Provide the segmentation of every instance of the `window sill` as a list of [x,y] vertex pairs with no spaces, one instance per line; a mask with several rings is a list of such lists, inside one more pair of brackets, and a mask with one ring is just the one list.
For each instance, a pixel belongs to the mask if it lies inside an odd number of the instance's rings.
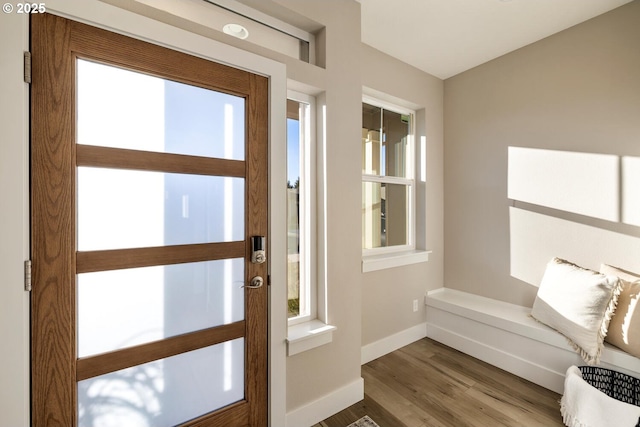
[[287,345],[287,355],[291,356],[314,348],[331,342],[333,331],[337,329],[336,326],[328,325],[318,320],[311,320],[311,321],[293,325],[288,328]]
[[362,261],[362,272],[368,272],[385,269],[424,262],[428,262],[428,257],[431,251],[419,250],[411,250],[409,251],[381,254],[377,255],[363,256]]

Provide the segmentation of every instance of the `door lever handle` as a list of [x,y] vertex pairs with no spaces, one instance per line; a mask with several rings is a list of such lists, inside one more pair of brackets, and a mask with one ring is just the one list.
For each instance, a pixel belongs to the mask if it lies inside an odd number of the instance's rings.
[[251,279],[251,281],[249,285],[245,285],[241,286],[244,288],[244,287],[252,289],[256,289],[262,287],[264,283],[264,279],[260,276],[256,276]]

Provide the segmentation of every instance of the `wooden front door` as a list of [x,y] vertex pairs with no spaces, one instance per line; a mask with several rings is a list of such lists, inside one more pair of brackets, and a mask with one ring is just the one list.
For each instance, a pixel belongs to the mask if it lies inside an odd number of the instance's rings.
[[[267,235],[267,152],[268,82],[266,78],[52,15],[32,16],[31,156],[33,293],[32,297],[32,426],[267,426],[267,263],[252,263],[250,237]],[[265,285],[248,287],[254,277],[264,278]]]

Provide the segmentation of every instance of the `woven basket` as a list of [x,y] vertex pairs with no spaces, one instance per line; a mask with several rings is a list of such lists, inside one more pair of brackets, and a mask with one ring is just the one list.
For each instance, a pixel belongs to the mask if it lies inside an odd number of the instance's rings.
[[[640,407],[640,379],[612,370],[594,366],[579,366],[583,379],[592,386],[610,397],[620,401]],[[638,421],[635,427],[640,427],[640,417]]]

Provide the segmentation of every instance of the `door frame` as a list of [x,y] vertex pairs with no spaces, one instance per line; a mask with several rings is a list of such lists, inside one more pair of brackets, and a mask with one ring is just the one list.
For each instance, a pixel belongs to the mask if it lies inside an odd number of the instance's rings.
[[[286,182],[285,168],[286,148],[284,144],[273,144],[272,141],[286,141],[286,128],[285,124],[287,87],[286,78],[286,65],[222,43],[207,37],[177,28],[116,7],[97,0],[86,0],[82,2],[67,0],[49,0],[46,5],[48,13],[85,23],[187,53],[259,74],[269,78],[269,192],[268,211],[270,240],[268,244],[269,273],[270,277],[268,323],[268,394],[269,426],[285,426],[286,404],[286,279],[286,240],[279,236],[286,236],[285,210],[286,190],[282,183]],[[29,108],[27,101],[25,111]]]
[[29,16],[12,13],[0,16],[3,36],[0,40],[0,53],[2,57],[0,73],[4,78],[0,80],[0,93],[4,93],[0,105],[0,125],[3,130],[3,143],[0,147],[0,169],[1,173],[0,192],[5,209],[0,222],[0,235],[4,236],[0,244],[0,276],[3,284],[0,288],[0,328],[4,349],[0,351],[0,376],[3,388],[0,392],[2,411],[0,415],[0,425],[30,425],[30,293],[24,290],[24,261],[29,259],[29,232],[30,226],[29,187],[29,85],[23,81],[23,52],[29,50]]

